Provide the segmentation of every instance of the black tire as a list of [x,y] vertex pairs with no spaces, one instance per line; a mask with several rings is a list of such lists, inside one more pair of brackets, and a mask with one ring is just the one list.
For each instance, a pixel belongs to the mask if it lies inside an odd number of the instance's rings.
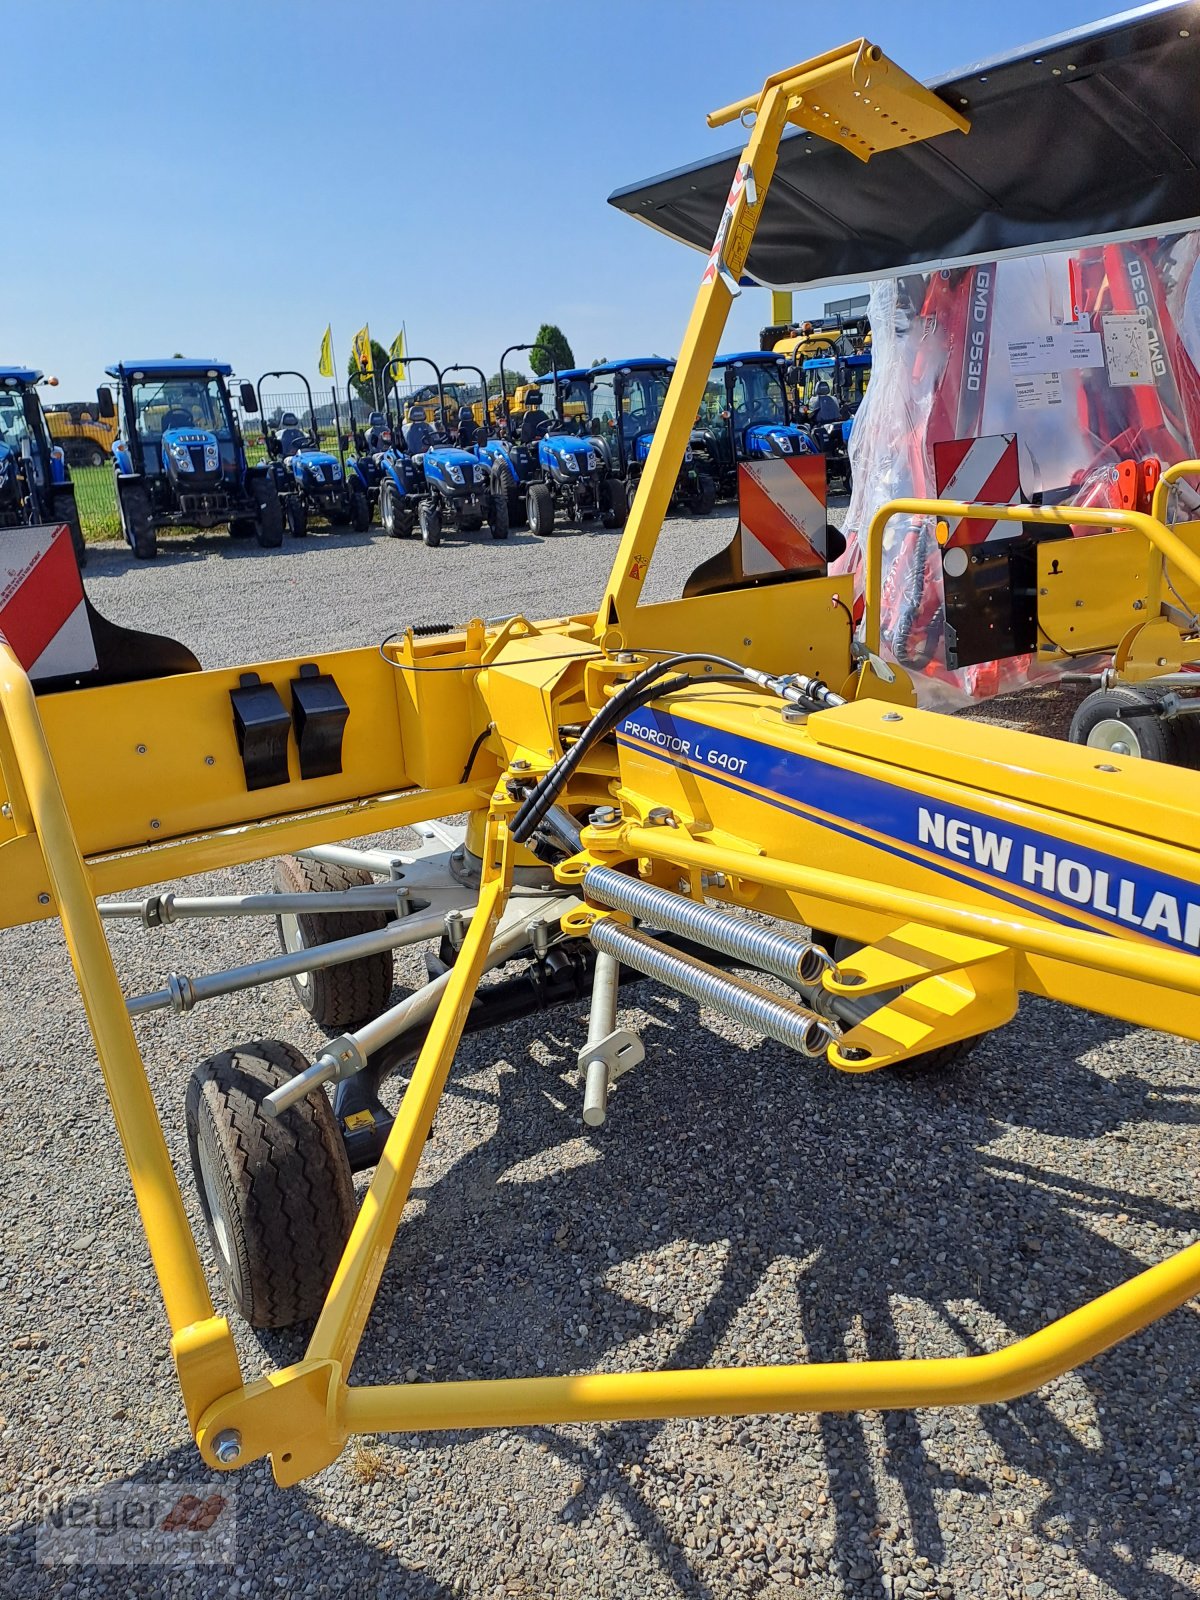
[[442,529],[440,508],[434,499],[428,497],[419,501],[418,518],[422,540],[430,549],[440,546]]
[[491,537],[495,540],[507,540],[509,533],[509,509],[507,491],[491,495],[488,521]]
[[716,488],[712,478],[700,471],[697,476],[694,488],[685,498],[687,509],[694,515],[706,515],[711,512],[716,502]]
[[[910,1072],[914,1075],[949,1069],[966,1060],[983,1036],[975,1035],[914,1056],[887,1069],[890,1073],[899,1074]],[[812,942],[828,952],[835,961],[844,961],[860,947],[853,941],[826,931],[813,929],[811,933]],[[885,1004],[890,996],[886,992],[870,997],[879,1005]]]
[[604,480],[601,487],[602,523],[607,528],[622,528],[628,517],[628,496],[625,483],[622,479],[610,477]]
[[64,522],[69,530],[78,565],[81,570],[87,565],[87,548],[83,533],[73,484],[67,483],[54,487],[52,514],[54,520]]
[[[318,1025],[332,1029],[351,1029],[379,1015],[386,1007],[393,985],[393,957],[389,950],[292,979],[292,986],[300,1003]],[[284,950],[305,949],[361,933],[379,930],[386,926],[388,918],[383,912],[362,911],[276,918],[278,936]],[[272,880],[275,891],[290,893],[333,892],[370,885],[376,881],[368,871],[332,866],[288,855],[276,861]]]
[[[1169,723],[1160,716],[1157,705],[1158,695],[1126,684],[1088,694],[1076,710],[1069,732],[1070,741],[1102,753],[1169,763],[1194,764],[1189,760],[1195,745],[1195,736],[1185,717]],[[1130,711],[1142,713],[1123,717],[1121,713]]]
[[555,512],[554,499],[549,486],[543,483],[533,483],[528,488],[527,505],[530,531],[537,537],[547,537],[553,533]]
[[279,497],[272,484],[265,484],[259,504],[259,511],[255,529],[255,536],[260,548],[278,548],[282,546],[284,537],[283,512]]
[[158,554],[157,534],[153,524],[149,498],[144,485],[136,483],[123,488],[118,478],[118,501],[123,531],[136,559],[143,560],[154,560]]
[[308,535],[308,508],[299,496],[292,495],[287,498],[285,512],[288,534],[293,538],[302,538]]
[[320,1088],[275,1120],[261,1110],[266,1095],[306,1067],[307,1057],[279,1040],[256,1040],[203,1061],[191,1076],[186,1099],[186,1130],[195,1181],[223,1284],[240,1315],[254,1328],[282,1328],[314,1319],[319,1312],[354,1223],[355,1201],[350,1163],[328,1099]]
[[230,539],[244,541],[255,537],[257,526],[255,519],[250,517],[240,517],[231,519],[228,528]]
[[390,479],[385,478],[380,487],[379,504],[381,528],[388,537],[396,538],[401,536],[398,523],[398,506],[399,498],[395,486]]
[[368,532],[371,524],[371,508],[369,499],[365,491],[360,487],[356,487],[351,491],[350,502],[350,520],[353,531],[360,534]]

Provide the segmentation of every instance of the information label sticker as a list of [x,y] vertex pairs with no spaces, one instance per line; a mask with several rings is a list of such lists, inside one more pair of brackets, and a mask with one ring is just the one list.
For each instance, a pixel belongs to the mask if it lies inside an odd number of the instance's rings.
[[1081,330],[1065,329],[1024,339],[1008,341],[1010,369],[1014,377],[1100,367],[1105,364],[1104,348],[1099,334]]
[[1062,405],[1064,397],[1061,372],[1036,373],[1013,380],[1018,410],[1029,410]]

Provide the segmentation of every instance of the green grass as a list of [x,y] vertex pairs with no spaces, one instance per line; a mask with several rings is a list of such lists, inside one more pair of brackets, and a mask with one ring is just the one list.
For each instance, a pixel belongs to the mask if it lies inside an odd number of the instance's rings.
[[96,467],[75,467],[70,470],[85,539],[96,542],[118,539],[122,536],[117,505],[114,473],[109,465]]

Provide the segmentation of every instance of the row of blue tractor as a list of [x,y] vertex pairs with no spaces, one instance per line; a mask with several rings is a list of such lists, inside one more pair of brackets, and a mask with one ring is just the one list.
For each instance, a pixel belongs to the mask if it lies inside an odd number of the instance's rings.
[[[396,361],[383,373],[384,411],[352,442],[342,434],[336,452],[321,448],[311,387],[302,373],[277,370],[237,386],[241,414],[262,416],[267,461],[249,464],[227,363],[177,358],[121,362],[105,370],[114,383],[97,391],[101,418],[119,418],[113,453],[121,528],[136,557],[153,559],[162,528],[226,526],[231,536],[271,548],[307,533],[313,516],[335,527],[366,532],[376,511],[386,533],[437,545],[446,531],[468,535],[486,527],[496,540],[522,524],[542,538],[561,525],[596,521],[609,528],[623,527],[662,412],[675,362],[657,355],[550,373],[539,388],[525,384],[521,410],[511,409],[504,360],[530,345],[514,345],[500,358],[501,398],[495,411],[482,368],[405,356],[403,366],[430,370],[434,381],[403,403],[398,393]],[[707,513],[718,498],[736,498],[738,464],[766,457],[823,453],[830,477],[851,486],[847,444],[852,417],[808,360],[801,370],[773,351],[727,355],[718,359],[674,490],[673,507],[695,514]],[[67,466],[50,439],[35,388],[42,374],[16,367],[0,369],[0,527],[17,519],[68,521],[82,562],[85,552]],[[307,398],[307,418],[285,411],[266,422],[262,384],[284,378],[297,380]]]
[[62,447],[52,444],[38,391],[44,374],[36,369],[5,365],[0,368],[0,529],[64,522],[69,528],[80,567],[86,563],[86,550],[74,490]]
[[[550,535],[557,524],[597,520],[609,527],[622,527],[628,512],[628,489],[608,452],[587,431],[540,410],[541,391],[533,390],[532,406],[515,415],[510,409],[503,359],[520,346],[512,346],[501,359],[501,405],[498,419],[487,418],[487,381],[481,368],[458,363],[440,369],[430,358],[405,356],[402,366],[432,369],[439,405],[433,409],[410,397],[406,411],[395,394],[393,378],[400,361],[390,363],[385,376],[386,416],[379,414],[371,437],[359,441],[359,452],[346,465],[377,503],[384,531],[398,538],[418,533],[429,546],[439,545],[444,529],[467,534],[487,525],[494,539],[506,538],[511,527],[526,524],[540,538]],[[448,373],[469,373],[478,378],[476,406],[460,405],[456,420],[446,402]],[[557,374],[548,386],[557,391]],[[455,393],[471,390],[455,384]]]

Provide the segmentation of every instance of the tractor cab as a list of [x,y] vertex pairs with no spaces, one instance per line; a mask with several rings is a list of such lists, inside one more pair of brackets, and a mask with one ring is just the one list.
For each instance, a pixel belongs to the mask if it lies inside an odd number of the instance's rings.
[[51,440],[37,388],[44,380],[41,371],[14,366],[0,367],[0,528],[46,524],[58,521],[68,524],[80,566],[86,561],[86,550],[63,450]]
[[720,496],[736,497],[738,489],[738,467],[739,462],[814,454],[816,448],[808,429],[793,421],[785,380],[786,358],[773,352],[754,351],[717,357],[691,440],[692,450],[704,461]]
[[[558,375],[556,405],[562,415],[577,415],[604,461],[612,478],[622,481],[629,502],[644,470],[676,363],[664,357],[647,357],[607,363]],[[716,490],[711,478],[688,448],[672,502],[695,513],[706,513],[715,502]]]

